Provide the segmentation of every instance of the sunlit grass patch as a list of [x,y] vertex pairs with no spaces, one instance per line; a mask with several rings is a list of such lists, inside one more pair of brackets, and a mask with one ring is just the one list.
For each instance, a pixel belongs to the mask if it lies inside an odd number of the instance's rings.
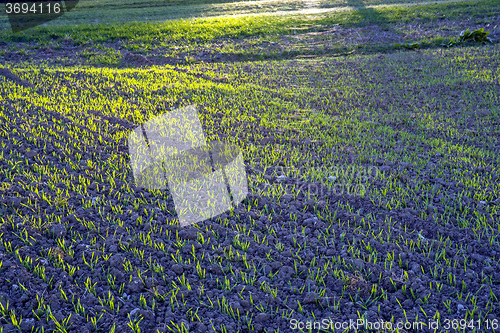
[[[0,139],[0,197],[1,248],[4,262],[1,273],[19,266],[36,287],[13,279],[5,282],[9,289],[32,299],[30,318],[64,331],[70,318],[52,313],[49,303],[55,300],[82,323],[96,330],[114,331],[113,321],[127,303],[135,314],[128,316],[124,327],[137,330],[146,319],[138,311],[169,311],[189,324],[207,322],[202,310],[211,311],[228,323],[253,331],[254,317],[290,320],[298,313],[312,318],[319,307],[339,316],[348,304],[363,316],[368,310],[384,314],[383,304],[391,303],[402,320],[408,303],[422,305],[411,314],[431,318],[427,305],[437,307],[436,314],[449,314],[455,299],[463,300],[465,315],[476,318],[480,310],[490,316],[497,309],[495,293],[497,258],[483,251],[499,247],[500,184],[499,180],[498,71],[500,60],[498,44],[474,47],[309,58],[211,63],[198,61],[188,64],[118,68],[119,53],[97,43],[79,50],[91,63],[67,66],[54,63],[31,64],[20,62],[3,64],[17,77],[1,75]],[[135,186],[126,139],[131,130],[157,116],[191,104],[197,105],[208,142],[229,142],[241,148],[247,168],[251,195],[238,206],[207,222],[180,230],[169,190],[146,190]],[[126,36],[139,51],[142,44],[161,43],[162,32],[141,30],[157,25],[135,25],[145,35]],[[2,325],[19,325],[18,309],[1,302]],[[175,44],[192,47],[185,32],[193,22],[183,22]],[[218,38],[229,32],[221,20],[204,38]],[[244,37],[238,24],[247,22],[249,34],[254,33],[251,20],[232,23],[236,38]],[[184,322],[171,320],[170,328],[182,331]],[[480,300],[472,294],[483,292],[487,296]],[[416,276],[426,281],[415,286]],[[48,298],[37,287],[52,293]],[[470,244],[485,245],[478,251]],[[100,26],[91,33],[104,33]],[[86,301],[95,297],[94,306]]]

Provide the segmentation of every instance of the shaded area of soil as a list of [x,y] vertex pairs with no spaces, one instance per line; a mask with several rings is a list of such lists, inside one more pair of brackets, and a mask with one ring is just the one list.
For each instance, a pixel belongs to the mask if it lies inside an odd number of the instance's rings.
[[[220,332],[223,326],[229,332],[290,332],[290,319],[306,322],[316,318],[342,322],[364,318],[371,321],[413,321],[427,313],[431,318],[437,311],[447,319],[463,319],[468,311],[475,311],[474,318],[494,320],[500,316],[500,252],[497,213],[479,226],[457,226],[461,221],[450,220],[448,224],[437,223],[438,217],[455,204],[469,207],[468,220],[500,204],[500,198],[483,203],[473,199],[473,192],[462,195],[465,189],[446,172],[437,173],[437,164],[458,169],[458,165],[431,151],[430,142],[422,148],[399,133],[411,134],[419,118],[392,118],[381,92],[387,95],[404,73],[398,73],[395,65],[382,66],[382,61],[392,62],[392,55],[379,55],[369,62],[371,71],[362,71],[356,60],[340,64],[330,62],[320,69],[318,64],[288,64],[287,70],[274,81],[268,78],[252,82],[265,88],[286,87],[297,80],[291,73],[304,71],[312,86],[318,82],[314,71],[333,73],[332,67],[344,66],[381,86],[379,96],[368,95],[368,90],[342,100],[352,107],[367,100],[382,108],[381,121],[367,133],[346,132],[346,136],[363,136],[377,151],[392,152],[421,148],[428,161],[425,168],[387,156],[366,160],[362,166],[376,166],[380,171],[410,188],[415,179],[423,178],[426,185],[441,192],[431,194],[426,212],[412,200],[403,208],[382,207],[368,198],[352,193],[338,193],[321,182],[277,174],[283,163],[273,166],[260,161],[247,168],[249,177],[266,179],[261,185],[303,189],[296,197],[288,193],[281,196],[251,194],[238,208],[194,226],[178,228],[173,200],[167,191],[154,192],[135,187],[131,177],[113,176],[111,159],[129,162],[124,140],[117,143],[111,137],[115,132],[132,130],[137,124],[92,110],[63,116],[26,101],[3,101],[0,125],[2,140],[0,166],[7,176],[1,180],[0,195],[1,240],[0,303],[18,316],[22,316],[21,331],[55,329],[68,318],[69,332],[110,331],[115,323],[115,332],[130,332],[128,322],[137,323],[143,332],[167,331],[175,325],[183,325],[193,332],[208,332],[212,325]],[[261,149],[284,146],[311,155],[302,163],[320,162],[334,150],[324,151],[322,143],[297,134],[284,139],[276,132],[250,121],[235,121],[226,130],[217,121],[213,128],[222,137],[232,135]],[[494,160],[485,155],[467,178],[499,180]],[[189,73],[196,78],[222,84],[231,82],[229,74],[221,72],[216,76],[180,68],[176,72]],[[359,158],[356,147],[338,147],[335,153],[346,166]],[[240,69],[263,77],[275,69],[275,65],[263,62]],[[451,143],[472,147],[489,133],[483,132]],[[23,81],[7,69],[0,73],[10,82],[29,88],[36,84]],[[55,72],[61,84],[70,85],[72,79],[83,81],[89,77],[78,72],[69,78]],[[123,99],[135,99],[124,87],[118,86],[109,92]],[[428,129],[427,137],[446,139],[444,131]],[[366,183],[382,189],[389,185],[371,177]],[[385,125],[395,132],[384,137],[374,131]],[[131,63],[150,65],[143,57],[127,56]],[[315,200],[306,195],[308,188],[325,195]],[[77,116],[98,126],[94,129],[76,122]],[[48,133],[44,142],[37,142],[36,130]],[[418,61],[414,52],[409,54],[406,68]],[[4,332],[15,332],[14,325],[2,322]],[[333,124],[325,124],[321,131],[334,131]],[[456,195],[456,202],[445,201],[446,195]],[[50,205],[46,196],[60,196]],[[497,57],[482,68],[494,67]],[[211,115],[208,107],[199,111],[204,115]],[[499,148],[489,146],[494,157]],[[341,96],[341,92],[331,90],[329,94]],[[437,61],[434,56],[419,61]],[[432,90],[421,96],[432,98]],[[47,87],[40,94],[53,92]],[[269,94],[279,99],[280,92]],[[79,146],[71,147],[77,137]],[[389,191],[388,200],[397,193]],[[214,114],[216,120],[224,114]]]

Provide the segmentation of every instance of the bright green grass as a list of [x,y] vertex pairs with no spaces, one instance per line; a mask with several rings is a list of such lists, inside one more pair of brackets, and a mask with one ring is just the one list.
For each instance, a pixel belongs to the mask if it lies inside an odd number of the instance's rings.
[[[201,0],[179,1],[146,1],[128,0],[114,1],[106,0],[98,1],[82,1],[70,12],[54,21],[47,23],[48,26],[57,26],[73,24],[116,23],[128,23],[132,21],[163,21],[173,19],[233,15],[292,13],[305,10],[319,12],[336,10],[361,9],[375,6],[405,4],[414,5],[430,3],[426,1],[376,0],[304,1],[300,0],[230,1],[207,1]],[[6,18],[0,16],[0,26],[7,26]],[[451,2],[448,0],[435,0],[432,4]]]
[[[206,41],[218,38],[236,38],[250,36],[288,34],[297,31],[305,32],[310,31],[320,31],[336,24],[346,27],[370,24],[383,24],[413,22],[417,21],[423,23],[445,17],[451,17],[460,20],[479,21],[495,16],[500,10],[500,4],[496,1],[489,0],[414,6],[386,6],[374,8],[362,8],[355,10],[334,11],[318,15],[257,15],[234,17],[201,18],[190,20],[177,20],[153,23],[145,22],[138,23],[130,22],[133,18],[127,16],[127,9],[120,9],[119,15],[112,15],[123,19],[126,23],[116,24],[111,17],[106,17],[101,22],[111,22],[107,24],[93,24],[99,13],[98,9],[93,9],[87,16],[74,13],[68,13],[61,18],[61,23],[72,25],[39,27],[15,34],[5,31],[0,36],[0,42],[17,41],[21,42],[36,41],[40,43],[53,43],[53,39],[64,39],[72,41],[77,44],[83,44],[91,41],[95,43],[123,40],[139,44],[145,44],[157,46],[173,41],[187,40],[192,41]],[[78,16],[77,25],[73,24],[72,15]],[[190,11],[197,17],[203,14]],[[131,14],[137,19],[136,14]]]
[[[289,168],[291,175],[324,182],[338,165],[351,166],[373,165],[378,160],[410,163],[414,170],[381,175],[382,187],[367,183],[367,194],[375,205],[389,209],[412,207],[427,216],[427,207],[438,192],[449,205],[449,210],[436,218],[436,223],[460,219],[471,224],[487,221],[499,212],[497,206],[472,218],[443,188],[437,188],[425,178],[430,176],[460,183],[464,186],[462,193],[477,202],[488,201],[500,196],[500,187],[486,178],[476,178],[467,171],[480,166],[497,170],[500,159],[495,146],[499,131],[499,103],[495,83],[498,78],[497,64],[500,60],[498,46],[427,52],[420,54],[404,52],[385,56],[383,60],[378,56],[348,58],[341,62],[325,58],[321,61],[281,61],[228,64],[196,65],[176,68],[168,66],[141,70],[82,67],[49,67],[43,72],[20,64],[13,72],[44,89],[42,94],[5,82],[3,96],[15,110],[36,110],[40,108],[65,115],[69,122],[90,128],[89,134],[76,132],[61,158],[69,164],[76,154],[70,146],[93,145],[93,133],[100,133],[99,142],[107,142],[112,151],[125,143],[126,131],[111,131],[108,123],[90,122],[83,115],[90,111],[141,123],[171,108],[194,104],[205,110],[202,117],[210,140],[216,140],[222,134],[243,147],[247,163],[274,166],[281,164]],[[254,126],[272,129],[275,137],[286,141],[295,136],[318,142],[318,147],[305,151],[285,145],[247,145],[249,139],[261,141],[262,133],[240,125],[248,121]],[[131,178],[126,156],[118,155],[113,169],[120,170],[120,178]],[[341,154],[355,153],[356,160],[346,165]],[[45,121],[46,114],[39,113],[34,124]],[[5,124],[9,122],[9,114],[4,112]],[[320,171],[314,167],[315,162],[322,165]],[[236,128],[236,137],[227,131]],[[62,125],[52,121],[55,130]],[[285,188],[277,188],[278,193],[284,194]],[[214,114],[223,111],[222,119]],[[14,174],[11,170],[5,177],[10,178]],[[134,98],[123,98],[124,92]]]
[[[500,52],[498,44],[479,47],[398,52],[341,58],[330,58],[165,66],[135,69],[7,62],[13,73],[36,86],[26,88],[0,77],[0,156],[6,167],[0,169],[0,192],[19,187],[30,193],[23,205],[31,212],[25,215],[19,208],[1,211],[0,223],[10,225],[13,231],[0,234],[0,243],[8,254],[49,285],[52,266],[72,276],[84,268],[66,263],[62,268],[57,258],[43,250],[31,260],[22,250],[38,241],[25,230],[44,233],[51,224],[71,223],[63,218],[81,208],[97,208],[101,218],[80,220],[85,232],[72,230],[53,247],[69,255],[79,243],[89,242],[89,251],[84,255],[91,269],[113,254],[97,247],[99,237],[111,237],[106,226],[115,224],[129,231],[130,240],[120,238],[119,247],[128,254],[124,264],[126,278],[154,276],[171,290],[188,285],[198,292],[211,277],[202,266],[219,265],[234,283],[255,287],[282,298],[293,290],[304,294],[306,285],[257,284],[256,280],[267,261],[272,262],[277,251],[288,251],[295,265],[307,265],[301,278],[317,281],[317,294],[327,292],[321,286],[326,275],[345,282],[341,297],[369,306],[390,299],[381,274],[369,298],[361,299],[345,288],[361,277],[369,281],[370,272],[345,263],[344,258],[358,259],[384,268],[392,284],[398,289],[388,272],[397,266],[408,269],[408,262],[392,250],[432,259],[432,264],[421,266],[422,273],[432,280],[414,300],[433,304],[463,298],[469,319],[481,311],[494,313],[498,306],[492,294],[487,306],[466,294],[471,289],[487,290],[494,282],[490,276],[473,276],[471,281],[456,282],[456,270],[469,274],[469,265],[450,260],[454,254],[467,256],[467,244],[451,241],[439,231],[437,237],[425,238],[406,221],[397,222],[389,215],[410,208],[437,231],[453,226],[471,231],[470,237],[487,246],[498,246],[500,237],[500,215],[499,154],[500,116],[498,90]],[[175,224],[174,213],[168,211],[165,201],[171,199],[167,191],[149,191],[149,196],[134,191],[126,138],[130,131],[109,117],[139,124],[174,108],[197,104],[207,139],[233,142],[242,148],[247,167],[256,170],[249,175],[249,191],[272,202],[281,201],[284,194],[327,200],[323,194],[307,188],[296,188],[264,178],[262,169],[332,188],[327,177],[336,176],[335,185],[364,185],[363,197],[389,214],[381,223],[371,210],[357,210],[346,200],[327,202],[326,209],[313,212],[327,227],[310,235],[303,226],[294,227],[293,248],[269,241],[271,235],[276,236],[275,223],[269,223],[266,231],[261,231],[233,210],[216,222],[239,233],[230,247],[220,247],[226,236],[218,231],[200,243],[212,247],[216,238],[222,256],[208,257],[200,250],[189,253],[168,248],[167,244],[185,245],[176,232],[155,227],[139,232],[159,209],[170,216],[167,223]],[[169,260],[196,267],[200,281],[185,277],[165,282],[164,264],[148,259],[138,246],[149,251],[163,249]],[[106,311],[115,311],[110,294],[99,294],[94,285],[98,280],[109,285],[120,298],[126,284],[114,286],[113,276],[85,273],[79,277],[87,291],[105,300]],[[340,241],[347,254],[337,257],[327,257],[325,265],[306,258],[317,249],[309,241],[317,237],[323,246]],[[226,298],[200,293],[192,298],[200,308],[220,303],[218,316],[229,316],[232,310]],[[351,171],[391,164],[411,166],[380,171],[375,179],[366,180]],[[269,247],[268,257],[256,260],[245,254],[250,240]],[[238,208],[274,219],[275,212],[248,199]],[[189,310],[182,306],[183,290],[178,297],[165,294],[171,311],[180,310],[178,320],[189,317]],[[299,312],[312,319],[313,311],[299,305],[296,311],[278,304],[275,311],[286,321]],[[260,310],[248,291],[240,291],[251,303],[250,317]],[[124,214],[141,214],[133,225],[115,217]],[[353,214],[346,223],[335,218],[338,208]],[[42,306],[36,312],[44,323],[54,323]],[[141,298],[133,306],[154,308],[152,301]],[[217,279],[217,288],[231,293],[233,282],[224,285]],[[245,262],[237,275],[231,269],[236,259]],[[45,154],[43,146],[51,141],[58,150]],[[26,158],[26,147],[40,151],[35,158]],[[297,221],[297,214],[284,212],[286,220]],[[444,284],[453,287],[451,294],[440,293]],[[360,236],[360,243],[345,237],[346,233]],[[373,250],[371,241],[383,244],[383,250]],[[68,300],[64,303],[83,314],[83,310]],[[338,300],[333,299],[333,313],[340,312]],[[307,139],[311,144],[306,150],[297,145]],[[11,311],[4,321],[13,322],[17,319]],[[244,328],[247,323],[243,317],[234,320]],[[75,205],[70,204],[70,198],[80,197]],[[419,317],[435,314],[418,312]],[[23,243],[11,241],[16,235]],[[97,193],[91,188],[98,183]]]
[[[450,256],[467,253],[467,244],[452,242],[439,231],[435,239],[425,238],[406,221],[398,225],[389,215],[411,209],[438,231],[453,226],[474,232],[469,236],[482,244],[498,246],[500,237],[500,199],[499,170],[500,101],[498,95],[500,52],[499,45],[398,52],[305,60],[252,61],[120,69],[111,67],[120,63],[119,39],[123,47],[149,55],[154,51],[170,52],[175,47],[192,50],[204,43],[210,47],[225,39],[249,41],[257,50],[260,37],[277,42],[281,35],[321,31],[340,23],[344,27],[360,27],[372,24],[390,30],[402,22],[430,23],[447,16],[465,25],[494,22],[500,8],[494,1],[418,6],[372,7],[312,16],[255,16],[115,25],[84,25],[72,28],[52,26],[14,35],[3,33],[0,38],[11,52],[26,53],[34,51],[19,41],[62,48],[77,43],[77,55],[100,67],[46,63],[9,61],[4,66],[36,87],[23,87],[0,76],[0,157],[7,167],[0,169],[0,193],[19,186],[30,193],[24,206],[33,213],[21,214],[19,207],[0,212],[0,224],[10,224],[16,237],[24,240],[17,249],[7,233],[0,235],[2,247],[28,269],[32,266],[22,249],[37,239],[28,237],[27,227],[43,234],[50,224],[70,223],[60,217],[95,206],[103,219],[80,221],[91,234],[72,231],[58,239],[58,248],[69,255],[80,239],[94,246],[100,236],[107,237],[106,224],[127,228],[133,241],[121,240],[119,246],[130,254],[124,266],[128,277],[140,276],[148,263],[133,242],[155,251],[174,239],[181,243],[180,235],[152,226],[149,234],[135,232],[160,210],[171,216],[168,223],[176,222],[164,202],[170,198],[167,191],[149,191],[150,196],[134,192],[126,139],[129,132],[118,120],[139,124],[174,108],[194,104],[198,107],[208,140],[233,142],[241,147],[249,173],[250,192],[278,203],[285,194],[328,200],[316,187],[293,187],[264,178],[262,169],[332,189],[342,189],[349,199],[326,203],[327,208],[313,213],[328,226],[313,236],[295,226],[294,249],[286,248],[296,265],[310,265],[303,278],[315,280],[320,287],[326,273],[348,284],[362,275],[368,281],[370,273],[342,263],[345,256],[376,264],[391,272],[391,267],[407,265],[390,248],[433,259],[433,265],[420,266],[424,275],[433,278],[425,292],[415,297],[426,303],[436,297],[440,303],[443,284],[455,287],[453,294],[443,295],[448,300],[463,298],[468,310],[465,316],[471,318],[481,311],[498,311],[492,295],[486,306],[462,294],[455,284],[455,269],[469,274],[468,266],[451,260]],[[246,237],[233,239],[233,249],[219,247],[223,255],[212,258],[181,252],[165,254],[177,262],[196,267],[201,280],[210,278],[202,267],[220,264],[236,283],[253,286],[262,266],[244,254],[248,238],[271,248],[267,260],[286,247],[270,242],[268,237],[276,233],[272,222],[264,233],[254,228],[256,221],[241,221],[240,214],[230,211],[230,216],[217,222]],[[329,242],[341,242],[348,253],[341,259],[327,258],[326,266],[304,258],[316,250],[309,243],[316,236],[326,247]],[[371,210],[357,210],[349,204],[358,194],[389,214],[382,223]],[[124,285],[115,287],[109,276],[81,275],[86,289],[101,299],[93,285],[99,280],[112,286],[121,297]],[[379,276],[378,286],[367,301],[343,292],[354,302],[379,305],[388,296]],[[200,307],[219,304],[220,316],[230,315],[227,299],[204,296],[202,291],[196,301]],[[267,205],[260,209],[255,200],[245,200],[240,208],[273,218],[276,214]],[[62,267],[54,256],[42,253],[34,256],[44,256],[47,262],[70,275],[83,268],[68,264]],[[273,296],[287,294],[292,286],[274,286],[272,282],[259,287]],[[148,273],[165,280],[164,267],[150,260]],[[122,213],[142,215],[133,226],[115,217]],[[228,269],[236,259],[245,261],[239,276]],[[212,48],[218,52],[238,52],[237,43]],[[335,216],[338,209],[350,211],[349,222],[339,222]],[[93,247],[91,258],[103,262],[109,255]],[[286,321],[294,312],[280,305],[275,311]],[[39,265],[33,272],[46,283],[51,277]],[[165,281],[170,290],[188,284],[187,280]],[[379,168],[376,178],[362,178],[365,168]],[[344,238],[347,232],[362,236],[362,244]],[[480,289],[493,283],[490,276],[481,275]],[[172,309],[182,308],[176,298],[166,297]],[[372,251],[370,240],[383,244],[385,249]],[[44,144],[52,142],[57,150],[44,153]],[[315,314],[299,305],[298,311],[310,318]],[[247,291],[243,295],[251,301],[253,314],[259,310]],[[462,280],[461,292],[476,287]],[[35,158],[27,158],[28,149],[39,150]],[[154,307],[142,298],[135,306]],[[124,19],[138,12],[121,10]],[[106,308],[114,311],[111,298],[105,300]],[[200,290],[200,284],[190,279],[193,290]],[[224,235],[213,232],[220,246]],[[231,284],[222,287],[217,279],[219,289],[231,291]],[[290,213],[285,219],[297,220],[297,215]],[[42,316],[44,322],[51,323],[54,319]],[[334,233],[337,225],[345,232]],[[4,320],[16,321],[12,314]],[[252,54],[251,48],[239,52]],[[307,150],[300,144],[309,141]],[[438,37],[427,39],[434,44]],[[109,18],[113,10],[102,15]],[[97,182],[97,193],[91,189]],[[417,311],[420,318],[428,315]],[[69,204],[77,196],[77,204]]]

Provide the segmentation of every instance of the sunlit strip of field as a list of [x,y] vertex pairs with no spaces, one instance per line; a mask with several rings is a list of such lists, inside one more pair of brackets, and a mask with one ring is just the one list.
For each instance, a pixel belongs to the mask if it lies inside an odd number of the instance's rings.
[[[387,0],[377,0],[363,1],[357,0],[335,1],[309,1],[287,0],[283,1],[271,0],[233,2],[221,3],[205,1],[191,2],[168,2],[148,1],[142,2],[125,0],[117,2],[101,1],[82,1],[70,12],[44,25],[45,26],[57,26],[81,24],[119,23],[134,22],[153,22],[177,19],[184,19],[204,17],[220,17],[254,15],[299,15],[326,14],[334,12],[353,10],[375,10],[381,8],[433,4],[445,4],[464,2],[459,0],[413,1]],[[2,9],[0,16],[0,30],[8,29],[9,25],[7,17]]]

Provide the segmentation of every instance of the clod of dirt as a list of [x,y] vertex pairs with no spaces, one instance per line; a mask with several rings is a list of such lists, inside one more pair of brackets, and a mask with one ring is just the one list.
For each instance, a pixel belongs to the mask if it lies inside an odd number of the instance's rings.
[[62,237],[66,235],[66,230],[64,226],[60,224],[58,224],[53,226],[49,229],[49,230],[51,234],[52,235],[56,238]]
[[122,55],[122,63],[127,64],[125,65],[141,66],[145,66],[150,65],[153,63],[145,57],[145,56],[128,52],[123,52]]
[[314,303],[318,298],[318,294],[314,292],[308,292],[304,298],[304,303],[307,304]]

